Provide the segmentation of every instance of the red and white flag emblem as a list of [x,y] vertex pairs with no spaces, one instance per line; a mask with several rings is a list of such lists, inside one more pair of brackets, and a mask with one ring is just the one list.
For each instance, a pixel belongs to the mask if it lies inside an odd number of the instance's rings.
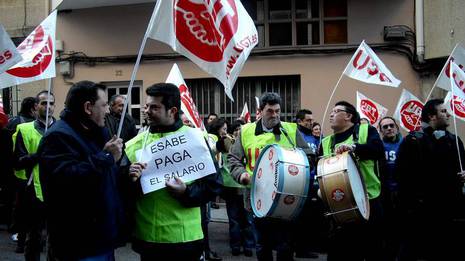
[[465,62],[465,49],[461,44],[457,44],[446,62],[446,63],[443,68],[440,75],[438,76],[437,85],[439,87],[445,90],[450,91],[450,72],[451,62],[453,62],[457,64],[459,68],[463,71],[464,70]]
[[362,42],[349,62],[344,72],[344,74],[354,79],[364,82],[368,83],[388,86],[393,87],[397,87],[400,85],[401,81],[396,78],[378,57],[370,47],[363,40]]
[[376,126],[378,125],[380,120],[385,116],[387,115],[388,109],[384,107],[378,103],[370,99],[361,93],[357,91],[357,110],[362,118],[367,118],[370,122],[371,125]]
[[23,59],[17,50],[16,47],[10,38],[8,34],[2,25],[0,23],[0,74],[7,70]]
[[181,109],[185,114],[189,120],[193,123],[196,128],[199,128],[204,131],[205,127],[202,120],[199,115],[197,108],[193,100],[188,88],[178,67],[177,64],[174,64],[167,78],[166,83],[172,83],[178,87],[180,91],[181,101]]
[[465,99],[465,84],[464,86],[465,80],[465,72],[463,72],[461,68],[454,62],[450,62],[450,81],[451,91],[455,97],[456,96],[457,96],[463,99]]
[[239,0],[158,0],[152,16],[153,23],[149,27],[149,37],[163,42],[171,46],[173,50],[187,57],[205,71],[216,78],[224,85],[226,94],[232,99],[231,91],[240,72],[253,47],[258,43],[258,35],[255,25]]
[[245,103],[243,109],[242,114],[241,112],[240,118],[242,118],[246,123],[250,123],[251,121],[251,117],[250,113],[248,109],[247,103]]
[[[455,112],[455,117],[463,121],[465,121],[465,99],[462,98],[456,95],[453,96],[451,92],[449,92],[445,98],[444,101],[446,105],[447,110],[452,116]],[[453,99],[451,98],[454,97]]]
[[17,48],[23,59],[23,60],[5,72],[0,75],[0,88],[10,87],[11,86],[49,78],[55,77],[55,36],[57,11],[54,11],[38,26],[34,30]]
[[418,98],[408,91],[404,89],[399,100],[393,117],[399,121],[401,127],[407,131],[420,130],[421,126],[421,113],[424,105]]

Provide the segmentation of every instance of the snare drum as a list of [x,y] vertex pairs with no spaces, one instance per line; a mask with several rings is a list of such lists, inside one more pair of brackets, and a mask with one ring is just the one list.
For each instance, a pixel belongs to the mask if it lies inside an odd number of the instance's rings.
[[290,220],[296,218],[301,211],[305,203],[310,185],[310,172],[309,163],[306,154],[300,148],[290,149],[283,148],[276,144],[269,145],[263,149],[257,161],[252,179],[251,196],[251,203],[252,209],[256,217],[270,217]]
[[318,162],[317,171],[317,177],[321,192],[321,197],[328,207],[330,211],[327,215],[332,215],[337,223],[344,223],[362,220],[368,220],[370,213],[368,196],[364,182],[357,165],[352,154],[346,152],[335,156],[323,158]]

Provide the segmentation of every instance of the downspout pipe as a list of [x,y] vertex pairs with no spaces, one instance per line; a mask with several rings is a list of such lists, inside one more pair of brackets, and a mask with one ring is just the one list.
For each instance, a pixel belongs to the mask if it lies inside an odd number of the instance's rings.
[[425,48],[424,37],[424,1],[422,0],[415,0],[415,18],[416,40],[416,52],[417,60],[421,63],[425,62],[424,61]]

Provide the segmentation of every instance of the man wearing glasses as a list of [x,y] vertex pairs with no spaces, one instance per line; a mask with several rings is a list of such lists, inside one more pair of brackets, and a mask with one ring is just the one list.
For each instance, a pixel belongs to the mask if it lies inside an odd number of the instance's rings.
[[339,154],[349,151],[354,154],[358,160],[361,173],[365,182],[370,204],[370,217],[368,221],[364,221],[357,223],[349,223],[336,225],[331,233],[328,252],[328,260],[382,260],[381,246],[380,223],[382,216],[382,208],[379,199],[381,189],[381,185],[377,171],[377,161],[383,159],[384,155],[384,149],[383,144],[376,129],[368,124],[360,124],[360,117],[353,105],[345,101],[341,101],[336,103],[330,114],[330,124],[333,134],[326,137],[322,140],[322,144],[319,155],[330,156],[334,153]]
[[[20,218],[24,223],[26,233],[25,256],[25,260],[40,260],[42,230],[44,227],[45,218],[42,191],[39,176],[39,167],[38,165],[39,157],[37,153],[38,147],[46,128],[51,126],[55,121],[53,117],[55,99],[53,94],[49,95],[47,91],[42,91],[37,95],[38,105],[38,116],[36,120],[18,125],[13,136],[14,146],[14,167],[17,172],[22,172],[27,179],[27,184],[24,199],[22,203],[23,211],[21,212],[24,216]],[[47,110],[49,115],[47,120]]]

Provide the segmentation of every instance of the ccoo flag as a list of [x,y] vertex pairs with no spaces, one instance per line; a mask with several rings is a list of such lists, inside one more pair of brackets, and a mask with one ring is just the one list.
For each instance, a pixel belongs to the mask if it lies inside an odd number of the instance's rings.
[[158,0],[152,15],[153,23],[149,25],[149,37],[168,44],[175,51],[185,56],[205,71],[219,80],[224,86],[226,95],[232,100],[232,88],[245,62],[254,46],[258,43],[258,35],[254,23],[239,0]]
[[368,83],[388,86],[393,87],[397,87],[400,85],[401,81],[397,79],[377,56],[371,48],[363,40],[362,42],[349,62],[344,72],[344,74],[354,79],[364,82]]
[[17,50],[16,47],[10,38],[8,34],[2,25],[0,23],[0,74],[7,70],[23,59]]
[[250,123],[251,121],[251,117],[250,113],[248,109],[247,103],[245,103],[241,114],[240,117],[241,118],[247,123]]
[[18,63],[8,70],[0,75],[0,88],[4,88],[16,85],[55,77],[55,36],[57,11],[55,10],[38,26],[34,30],[17,48],[23,59],[22,61]]

